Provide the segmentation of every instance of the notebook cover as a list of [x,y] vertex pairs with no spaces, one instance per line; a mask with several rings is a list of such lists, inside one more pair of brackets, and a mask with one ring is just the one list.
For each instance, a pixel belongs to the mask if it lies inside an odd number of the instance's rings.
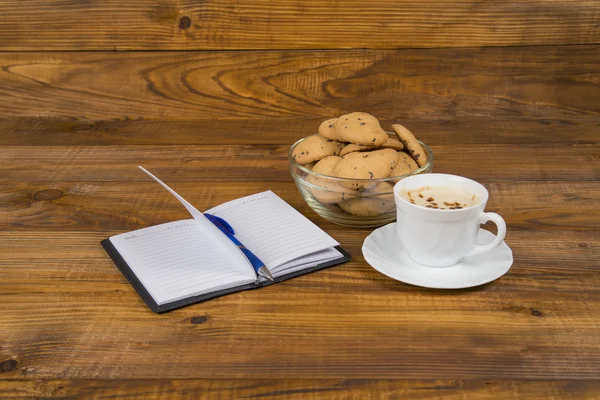
[[326,262],[313,267],[281,276],[272,281],[262,281],[234,287],[187,298],[172,302],[160,305],[157,304],[130,267],[125,261],[109,239],[104,239],[101,243],[103,247],[118,268],[127,279],[145,303],[156,313],[162,313],[186,306],[229,294],[241,291],[255,289],[267,286],[333,266],[344,263],[351,260],[351,256],[339,246],[334,247],[340,254],[340,258]]

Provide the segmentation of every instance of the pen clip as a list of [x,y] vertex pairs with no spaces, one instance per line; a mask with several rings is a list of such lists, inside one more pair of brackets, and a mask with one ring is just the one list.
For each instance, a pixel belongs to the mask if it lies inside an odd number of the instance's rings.
[[229,223],[223,219],[217,216],[211,214],[205,213],[203,214],[215,225],[222,231],[227,234],[234,235],[235,235],[235,232]]
[[234,230],[228,222],[222,218],[213,215],[213,216],[226,230],[228,232],[232,235],[235,235],[235,231]]

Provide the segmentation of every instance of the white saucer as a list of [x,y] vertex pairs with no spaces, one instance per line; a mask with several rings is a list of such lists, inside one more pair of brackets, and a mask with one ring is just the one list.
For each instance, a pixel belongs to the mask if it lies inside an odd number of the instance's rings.
[[[430,288],[445,289],[456,289],[477,286],[490,282],[504,275],[510,268],[513,262],[512,251],[505,242],[489,252],[469,257],[450,267],[440,268],[426,266],[418,263],[411,259],[397,237],[396,223],[391,223],[372,232],[365,240],[362,247],[362,252],[366,261],[376,270],[389,277],[408,284]],[[477,240],[479,244],[486,244],[491,242],[495,236],[487,230],[480,229]]]

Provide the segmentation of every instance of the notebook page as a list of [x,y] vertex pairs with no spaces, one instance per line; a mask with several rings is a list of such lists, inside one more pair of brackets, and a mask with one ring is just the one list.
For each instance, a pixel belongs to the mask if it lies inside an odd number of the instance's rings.
[[331,248],[295,259],[287,263],[279,265],[270,271],[274,277],[277,277],[291,273],[316,266],[323,263],[337,259],[343,256],[341,253],[334,248]]
[[266,191],[222,204],[207,211],[224,219],[232,226],[238,239],[242,243],[263,261],[267,267],[271,270],[280,265],[306,255],[339,245],[335,240],[271,191]]
[[236,245],[222,232],[209,221],[203,214],[167,185],[147,170],[141,166],[137,167],[148,175],[175,197],[188,211],[196,221],[198,225],[208,233],[212,234],[214,238],[219,241],[221,245],[227,247],[229,252],[240,262],[244,262],[249,270],[255,271],[247,259]]
[[183,220],[150,227],[114,236],[110,240],[158,305],[189,297],[247,283],[255,282],[254,271],[249,271],[246,262],[242,263],[228,251],[194,220]]

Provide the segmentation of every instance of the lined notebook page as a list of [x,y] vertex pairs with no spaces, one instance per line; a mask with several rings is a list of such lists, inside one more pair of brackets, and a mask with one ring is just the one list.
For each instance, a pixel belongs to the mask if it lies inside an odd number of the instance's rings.
[[255,281],[255,277],[246,264],[242,265],[238,259],[205,230],[201,229],[195,220],[184,220],[159,225],[111,237],[110,240],[144,286],[159,305],[189,297]]
[[271,191],[266,191],[222,204],[207,211],[224,219],[235,229],[235,237],[262,260],[269,269],[273,271],[280,265],[313,253],[339,245],[335,240]]
[[338,259],[342,256],[341,253],[334,248],[329,248],[321,251],[297,258],[288,262],[277,266],[270,270],[274,277],[283,275],[310,268],[326,262]]

